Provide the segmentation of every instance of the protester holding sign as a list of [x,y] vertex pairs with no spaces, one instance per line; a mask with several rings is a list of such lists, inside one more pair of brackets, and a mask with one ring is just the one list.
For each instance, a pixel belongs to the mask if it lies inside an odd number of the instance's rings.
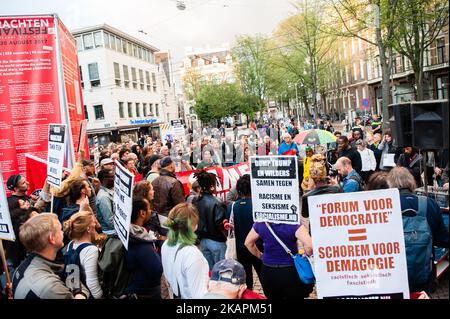
[[[267,224],[271,227],[274,232],[281,240],[294,254],[299,250],[297,246],[297,240],[300,240],[307,255],[312,255],[312,242],[308,232],[305,226],[297,224],[298,225],[256,222],[245,240],[245,246],[253,255],[262,260],[261,281],[265,296],[269,299],[302,299],[309,296],[313,289],[313,285],[305,285],[300,279],[294,264],[293,258],[289,255],[275,238],[269,230]],[[263,241],[264,245],[264,254],[259,250],[256,243],[260,237]]]
[[[443,221],[442,214],[438,205],[433,199],[428,197],[418,196],[413,193],[416,188],[415,179],[406,168],[400,167],[395,167],[389,172],[388,179],[388,183],[391,188],[398,188],[400,192],[401,208],[404,221],[404,227],[408,226],[405,219],[410,218],[409,223],[415,222],[417,223],[421,222],[423,224],[419,228],[414,229],[416,240],[409,245],[408,237],[405,230],[406,253],[408,266],[408,279],[411,292],[418,292],[423,290],[429,293],[431,290],[431,285],[435,277],[435,273],[432,269],[432,245],[445,248],[449,248],[449,232]],[[426,241],[426,234],[432,235],[427,245]],[[417,241],[417,236],[420,236],[420,241]],[[426,218],[421,220],[421,216]]]

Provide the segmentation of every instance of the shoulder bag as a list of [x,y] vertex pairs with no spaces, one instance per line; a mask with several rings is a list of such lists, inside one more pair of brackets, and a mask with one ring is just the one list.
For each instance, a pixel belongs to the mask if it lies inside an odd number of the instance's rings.
[[305,254],[301,255],[297,252],[294,256],[291,251],[280,239],[274,232],[269,224],[266,222],[266,226],[277,241],[289,255],[293,258],[295,266],[301,281],[305,284],[312,284],[315,282],[315,278],[313,270],[310,262],[308,256]]

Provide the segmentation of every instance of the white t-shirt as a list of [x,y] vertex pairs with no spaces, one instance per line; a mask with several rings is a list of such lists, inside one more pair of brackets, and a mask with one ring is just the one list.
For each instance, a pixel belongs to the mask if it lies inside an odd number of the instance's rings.
[[[98,274],[98,263],[99,249],[94,245],[83,248],[79,255],[81,267],[82,267],[85,273],[86,277],[86,284],[90,292],[95,299],[99,299],[102,298],[103,294],[99,281]],[[73,249],[75,249],[81,244],[76,244],[74,241],[73,245]]]
[[207,287],[209,279],[209,266],[207,261],[199,249],[193,245],[184,247],[179,250],[175,258],[176,252],[180,244],[171,247],[167,245],[167,240],[163,245],[161,251],[162,262],[164,275],[167,280],[170,289],[173,294],[180,295],[177,288],[179,287],[181,291],[181,299],[200,299],[207,291]]

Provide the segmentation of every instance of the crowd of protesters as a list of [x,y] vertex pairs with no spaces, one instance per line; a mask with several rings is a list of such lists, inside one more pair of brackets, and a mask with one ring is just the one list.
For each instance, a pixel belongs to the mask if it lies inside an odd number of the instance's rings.
[[[270,299],[306,298],[313,290],[313,285],[305,285],[300,281],[291,258],[269,232],[276,232],[292,251],[298,251],[298,241],[307,256],[312,254],[311,230],[308,226],[309,211],[307,197],[331,193],[354,192],[394,187],[400,189],[402,208],[418,209],[418,197],[413,193],[416,188],[423,185],[423,167],[420,153],[413,147],[395,148],[389,131],[382,132],[380,118],[374,114],[371,126],[362,125],[359,117],[347,133],[336,131],[330,121],[274,123],[253,122],[244,130],[229,130],[224,126],[187,132],[185,138],[163,141],[146,136],[126,143],[111,143],[100,150],[98,158],[85,158],[83,151],[79,155],[80,159],[70,173],[65,175],[60,189],[53,189],[46,182],[39,196],[27,196],[28,182],[21,175],[11,175],[6,182],[11,193],[8,203],[17,241],[6,243],[8,265],[13,278],[12,287],[2,287],[16,298],[130,298],[145,299],[178,298],[258,298],[253,292],[253,267],[259,279],[265,296]],[[252,215],[252,196],[249,175],[243,175],[224,202],[215,196],[218,181],[215,175],[204,169],[215,166],[228,166],[247,161],[254,155],[298,155],[300,189],[296,190],[302,195],[301,224],[293,225],[254,222]],[[135,175],[129,246],[124,251],[114,229],[114,185],[116,160]],[[448,229],[444,226],[438,205],[430,198],[426,216],[436,245],[448,248]],[[433,153],[428,177],[444,189],[448,189],[448,149]],[[336,136],[336,142],[322,147],[315,145],[298,145],[294,139],[302,130],[312,128],[327,130]],[[234,228],[236,238],[237,260],[225,260],[227,231]],[[190,194],[186,195],[176,173],[197,170]],[[121,258],[114,266],[115,276],[107,276],[108,268],[100,265],[115,253]],[[424,282],[410,282],[411,289],[429,291],[431,276]]]

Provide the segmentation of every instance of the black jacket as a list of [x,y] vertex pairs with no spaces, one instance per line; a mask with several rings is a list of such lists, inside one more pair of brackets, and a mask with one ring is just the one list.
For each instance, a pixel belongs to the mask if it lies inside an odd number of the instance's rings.
[[199,212],[199,224],[197,232],[199,239],[207,238],[216,241],[221,242],[225,242],[226,240],[225,230],[223,226],[223,221],[225,217],[226,210],[224,205],[216,198],[212,195],[208,193],[202,193],[201,195],[193,200],[193,204]]
[[358,173],[359,174],[361,172],[362,166],[361,156],[360,156],[359,152],[350,147],[346,150],[342,151],[338,151],[338,158],[342,157],[346,157],[350,159],[352,164],[352,166]]

